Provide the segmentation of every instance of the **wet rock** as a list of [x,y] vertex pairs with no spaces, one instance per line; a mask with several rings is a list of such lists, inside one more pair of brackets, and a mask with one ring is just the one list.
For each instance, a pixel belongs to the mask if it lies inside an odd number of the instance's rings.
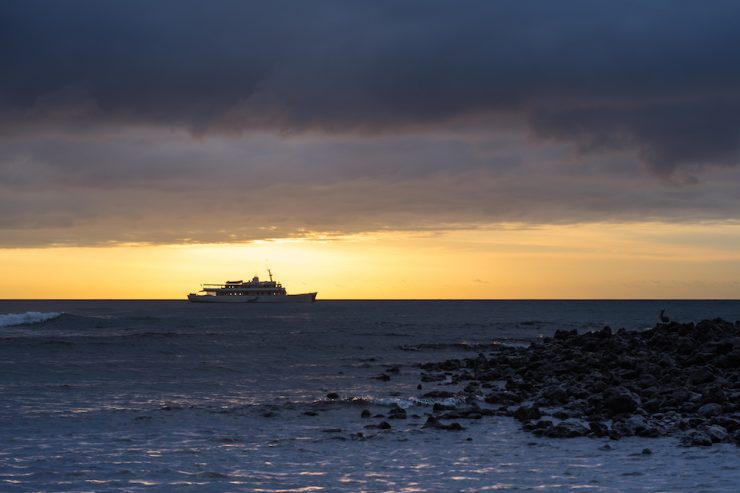
[[391,425],[386,421],[379,422],[381,423],[375,424],[365,425],[364,428],[367,429],[375,429],[386,430],[391,429]]
[[603,394],[603,406],[611,415],[634,412],[640,405],[641,403],[639,396],[624,387],[614,387],[606,390]]
[[422,382],[440,382],[445,380],[446,376],[443,374],[436,374],[422,373],[421,377],[420,377]]
[[700,367],[692,372],[688,377],[687,381],[691,385],[703,384],[713,382],[715,378],[714,374],[706,367]]
[[389,420],[390,419],[406,419],[407,417],[407,413],[404,409],[399,406],[395,405],[397,406],[392,407],[388,415]]
[[542,392],[542,396],[546,399],[551,403],[555,404],[559,403],[560,404],[567,402],[569,398],[569,395],[566,389],[562,386],[552,386],[547,388]]
[[713,424],[716,424],[721,426],[729,432],[731,433],[737,431],[735,430],[740,430],[740,417],[736,416],[731,416],[726,415],[722,416],[718,416],[712,420]]
[[456,406],[452,405],[447,405],[440,403],[434,403],[432,407],[433,412],[438,412],[454,410]]
[[698,414],[704,417],[710,417],[717,416],[722,414],[722,405],[715,403],[708,403],[698,408],[697,413]]
[[582,420],[574,419],[567,419],[553,426],[548,427],[544,429],[542,434],[547,437],[560,438],[570,438],[584,436],[590,433],[590,428]]
[[335,400],[339,399],[339,397],[338,393],[334,392],[331,392],[326,395],[326,396],[327,399],[331,400]]
[[461,431],[465,429],[463,426],[458,423],[445,424],[440,421],[434,416],[429,416],[424,424],[421,428],[431,428],[452,431]]
[[721,426],[717,425],[711,425],[703,428],[702,431],[706,433],[710,438],[713,443],[723,442],[727,440],[728,434],[727,430]]
[[711,446],[712,442],[711,437],[707,434],[701,431],[697,430],[692,430],[684,436],[681,440],[681,446]]
[[604,424],[600,422],[595,421],[591,421],[589,424],[589,429],[594,436],[599,437],[605,437],[609,436],[609,428]]
[[652,455],[652,450],[648,448],[644,448],[641,453],[643,455]]
[[544,430],[553,425],[552,421],[548,420],[539,420],[537,421],[531,421],[524,423],[522,427],[526,431],[534,432],[538,430]]
[[645,437],[655,437],[659,436],[659,430],[651,423],[642,416],[638,415],[633,415],[626,420],[624,424],[628,432],[627,435],[635,435]]
[[[661,436],[681,433],[683,444],[706,445],[707,441],[740,441],[740,323],[733,324],[715,318],[697,324],[672,322],[657,325],[652,329],[637,331],[602,329],[596,332],[557,331],[554,337],[535,341],[528,348],[493,347],[487,356],[480,354],[473,358],[418,365],[424,370],[451,383],[464,383],[464,392],[458,396],[478,397],[485,390],[485,401],[496,406],[477,411],[438,404],[435,411],[446,411],[445,418],[476,418],[487,415],[512,416],[521,421],[523,429],[546,436],[563,437],[587,435],[617,439],[623,436]],[[541,416],[543,408],[562,421],[553,423]]]
[[565,330],[556,330],[556,331],[553,337],[556,340],[563,340],[572,338],[577,337],[578,333],[576,329],[574,329],[569,331]]
[[542,415],[539,408],[535,406],[521,406],[513,413],[513,417],[520,421],[535,420],[539,419]]
[[366,419],[371,417],[371,413],[368,409],[364,409],[361,413],[361,418]]

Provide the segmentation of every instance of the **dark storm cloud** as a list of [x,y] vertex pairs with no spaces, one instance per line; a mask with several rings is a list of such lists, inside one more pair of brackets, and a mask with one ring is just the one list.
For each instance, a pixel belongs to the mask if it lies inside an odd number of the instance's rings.
[[638,2],[346,1],[194,2],[92,1],[42,2],[23,0],[0,3],[0,130],[7,135],[38,132],[40,128],[63,129],[139,124],[186,128],[197,135],[262,130],[293,133],[310,130],[333,133],[377,134],[439,126],[467,117],[494,114],[526,119],[535,136],[574,142],[585,151],[631,150],[656,170],[667,175],[681,165],[738,163],[740,115],[740,4],[733,2],[642,1]]

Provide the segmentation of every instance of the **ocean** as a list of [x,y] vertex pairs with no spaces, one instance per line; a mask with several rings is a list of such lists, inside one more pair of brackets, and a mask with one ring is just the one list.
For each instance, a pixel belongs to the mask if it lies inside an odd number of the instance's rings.
[[[464,431],[451,431],[421,428],[432,400],[422,395],[431,390],[456,390],[445,382],[425,382],[420,390],[418,363],[473,356],[498,344],[523,345],[561,329],[595,330],[605,326],[638,330],[654,326],[661,308],[678,322],[720,317],[732,321],[740,319],[740,301],[320,301],[314,304],[189,304],[184,301],[0,301],[0,492],[128,492],[151,491],[238,492],[388,491],[413,492],[546,491],[640,492],[677,491],[736,492],[740,481],[740,448],[727,444],[703,448],[679,448],[677,438],[571,439],[538,438],[521,430],[518,421],[503,416],[464,421]],[[388,421],[385,416],[394,404],[407,409],[409,419]],[[387,420],[391,429],[365,428]],[[371,418],[359,417],[365,408],[371,412]],[[382,373],[392,376],[387,382],[376,377]]]

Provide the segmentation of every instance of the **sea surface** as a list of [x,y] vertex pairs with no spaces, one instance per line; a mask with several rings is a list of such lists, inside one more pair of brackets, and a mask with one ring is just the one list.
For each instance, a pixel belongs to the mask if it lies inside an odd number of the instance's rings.
[[[740,484],[740,447],[719,444],[708,448],[681,448],[676,438],[578,439],[542,439],[521,431],[516,421],[502,416],[462,422],[465,431],[421,429],[431,401],[420,396],[429,390],[455,390],[444,383],[426,383],[419,391],[419,362],[474,356],[494,343],[522,345],[561,329],[593,330],[603,327],[641,329],[653,326],[662,307],[677,321],[720,317],[733,321],[740,319],[740,301],[321,301],[314,304],[189,304],[183,301],[0,301],[0,492],[87,491],[299,492],[328,491],[473,492],[481,491],[698,492],[737,492]],[[391,430],[364,428],[386,418],[360,419],[362,409],[385,415],[395,402],[420,417],[391,421]],[[387,382],[373,378],[397,365],[400,371]],[[340,399],[327,399],[329,392],[336,392]]]

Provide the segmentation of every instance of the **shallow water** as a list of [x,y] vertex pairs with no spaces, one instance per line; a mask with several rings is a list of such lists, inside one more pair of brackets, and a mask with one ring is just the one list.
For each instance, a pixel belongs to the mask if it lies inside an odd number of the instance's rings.
[[[521,431],[513,419],[499,417],[463,422],[467,429],[458,433],[420,428],[428,408],[417,404],[419,396],[429,390],[450,388],[427,382],[419,392],[417,362],[474,355],[495,341],[515,345],[553,333],[556,328],[598,329],[605,325],[638,329],[653,325],[661,307],[679,321],[718,317],[740,320],[740,302],[579,302],[549,301],[320,302],[312,305],[204,305],[173,301],[42,301],[3,301],[0,310],[0,491],[280,491],[571,491],[737,491],[739,449],[731,444],[703,449],[677,447],[676,439],[540,439]],[[362,408],[384,414],[395,401],[420,418],[390,421],[392,430],[365,429],[382,418],[359,419]],[[6,314],[62,314],[34,324],[8,325]],[[398,364],[401,372],[386,383],[372,378]],[[326,400],[327,391],[341,394],[337,401]],[[651,456],[640,453],[648,446]]]

